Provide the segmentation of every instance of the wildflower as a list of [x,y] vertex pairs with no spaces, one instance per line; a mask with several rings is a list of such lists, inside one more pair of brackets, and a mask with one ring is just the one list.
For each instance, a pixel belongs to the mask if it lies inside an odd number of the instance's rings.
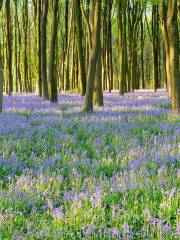
[[41,231],[39,234],[39,237],[43,238],[44,236],[45,238],[45,232]]
[[53,208],[53,204],[51,200],[49,199],[47,199],[46,202],[49,209],[52,209]]
[[130,229],[128,223],[125,222],[123,225],[123,231],[125,235],[130,233]]
[[103,189],[98,189],[97,192],[94,193],[90,199],[91,204],[94,206],[96,206],[96,207],[101,205],[103,195],[101,194],[103,193],[102,190]]
[[85,233],[86,236],[90,238],[92,235],[92,234],[95,230],[95,226],[89,225]]
[[115,237],[119,237],[119,232],[118,228],[114,227],[113,229],[112,227],[112,236]]
[[4,218],[3,214],[0,213],[0,223],[4,221]]
[[60,209],[61,208],[55,208],[54,210],[53,208],[53,212],[54,218],[55,218],[59,220],[63,218],[64,214],[63,213]]
[[171,232],[171,227],[167,225],[164,225],[163,228],[163,232],[167,234]]

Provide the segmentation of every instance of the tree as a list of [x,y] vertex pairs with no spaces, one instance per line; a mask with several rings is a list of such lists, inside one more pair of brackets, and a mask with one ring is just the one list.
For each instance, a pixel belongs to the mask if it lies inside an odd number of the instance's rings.
[[179,52],[179,41],[178,34],[179,36],[178,23],[178,15],[177,0],[169,0],[168,5],[168,12],[167,25],[169,37],[169,60],[171,80],[172,92],[172,111],[175,113],[180,113],[180,77]]
[[167,87],[169,95],[170,96],[172,96],[171,78],[170,69],[170,52],[169,39],[167,23],[167,13],[168,7],[165,0],[161,0],[160,7],[161,25],[162,34],[163,40],[165,51],[165,61],[166,71],[167,83]]
[[[2,60],[1,45],[1,35],[0,37],[0,112],[2,112],[3,98],[3,64]],[[1,13],[2,4],[3,0],[0,0],[0,11]]]
[[41,98],[42,94],[42,86],[41,69],[41,0],[38,0],[36,4],[37,9],[36,16],[36,33],[37,49],[37,75],[38,73],[37,79],[38,93]]
[[24,73],[23,78],[24,76],[25,91],[26,93],[29,92],[29,86],[28,79],[29,81],[28,76],[28,55],[27,57],[28,53],[28,0],[24,0],[23,3],[23,29],[24,35],[23,33],[24,37],[24,52],[23,56],[24,66]]
[[7,84],[7,94],[10,96],[12,93],[13,89],[13,85],[12,68],[12,44],[11,27],[11,18],[10,1],[8,0],[5,1],[6,19],[6,52],[6,62]]
[[127,68],[127,45],[126,26],[126,14],[127,2],[126,0],[122,2],[123,1],[118,0],[118,9],[117,7],[118,15],[117,13],[118,19],[118,37],[119,51],[118,55],[119,65],[120,72],[119,70],[119,91],[120,95],[122,95],[126,92],[127,88],[126,80]]
[[81,95],[84,96],[86,91],[86,73],[85,64],[85,60],[83,52],[83,45],[82,41],[83,37],[82,20],[82,15],[80,5],[80,0],[75,0],[75,9],[76,27],[76,35],[77,47],[79,60],[80,66],[80,73],[81,91]]
[[161,0],[160,10],[161,18],[161,25],[163,38],[166,54],[166,71],[168,84],[168,88],[170,96],[172,96],[172,111],[176,113],[180,113],[180,79],[179,58],[179,44],[178,33],[179,35],[178,26],[178,11],[177,0],[170,0],[167,6],[165,0]]
[[49,98],[48,90],[47,73],[47,52],[46,54],[47,46],[47,41],[46,30],[48,10],[49,0],[42,0],[42,12],[41,29],[41,68],[42,86],[42,97],[46,100],[50,99]]
[[102,82],[102,56],[101,52],[102,52],[100,48],[99,52],[96,66],[96,71],[94,87],[93,100],[93,104],[98,107],[102,107],[103,105],[103,99]]
[[153,55],[153,74],[154,86],[154,90],[157,91],[159,80],[159,71],[158,73],[159,67],[159,61],[158,63],[159,55],[159,8],[158,4],[153,4],[152,9],[152,37]]
[[84,102],[83,109],[86,112],[92,112],[93,110],[93,98],[94,84],[96,75],[96,71],[95,71],[98,59],[98,57],[100,49],[100,40],[101,20],[101,0],[97,1],[91,1],[91,19],[90,26],[91,36],[91,40],[92,46],[90,50],[89,68],[88,72],[87,81],[86,94]]
[[58,101],[57,86],[57,80],[55,77],[55,49],[57,37],[57,28],[58,24],[57,20],[58,14],[57,16],[58,10],[58,0],[52,0],[52,30],[51,34],[50,49],[49,70],[48,80],[50,84],[50,101],[53,103]]

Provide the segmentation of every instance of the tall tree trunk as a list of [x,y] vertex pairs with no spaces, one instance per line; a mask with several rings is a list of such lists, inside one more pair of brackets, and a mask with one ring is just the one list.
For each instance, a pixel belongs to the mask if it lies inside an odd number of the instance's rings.
[[69,39],[68,35],[69,37],[69,20],[68,22],[69,18],[69,0],[65,0],[65,57],[64,61],[65,66],[64,70],[65,82],[65,88],[64,90],[66,91],[70,90],[70,86],[69,71],[69,56],[68,51]]
[[101,50],[99,50],[98,58],[96,66],[96,73],[94,86],[93,101],[94,105],[98,107],[102,107],[103,105],[103,99],[102,82],[102,63]]
[[95,71],[98,58],[98,56],[100,48],[100,40],[101,20],[101,0],[97,1],[93,1],[91,2],[92,6],[91,17],[91,37],[92,47],[90,50],[90,55],[89,68],[87,80],[86,94],[84,102],[83,109],[85,112],[89,112],[93,111],[93,97],[94,85],[96,73],[96,71]]
[[119,52],[119,58],[118,56],[119,62],[119,91],[120,95],[122,95],[126,92],[127,88],[126,78],[127,76],[127,47],[126,28],[126,10],[127,4],[126,0],[122,2],[119,0],[118,1],[118,34]]
[[58,101],[57,86],[57,81],[55,77],[55,51],[57,36],[57,29],[58,23],[57,19],[58,7],[58,0],[53,0],[52,18],[52,31],[51,35],[50,50],[49,68],[49,73],[48,78],[50,85],[50,101],[52,102],[56,102]]
[[145,88],[145,84],[144,69],[144,31],[143,18],[141,18],[141,80],[142,84],[141,85],[143,89]]
[[153,49],[153,76],[154,86],[154,90],[157,91],[159,80],[159,60],[158,62],[159,55],[158,46],[159,36],[158,38],[159,32],[159,15],[158,6],[157,4],[153,4],[152,9],[152,31]]
[[166,54],[166,59],[165,57],[166,62],[165,63],[166,69],[167,83],[167,87],[170,98],[172,95],[172,89],[170,67],[170,53],[169,38],[167,24],[167,6],[165,2],[165,0],[161,0],[160,7],[161,25],[162,34],[163,38],[164,46]]
[[41,69],[41,0],[38,0],[37,3],[37,7],[36,22],[37,34],[36,32],[37,48],[37,75],[38,73],[37,77],[38,91],[38,93],[41,98],[42,94],[42,86]]
[[85,60],[83,52],[83,46],[82,41],[83,37],[82,22],[82,17],[80,5],[80,0],[75,0],[75,9],[76,27],[76,38],[78,53],[79,60],[80,66],[79,64],[80,70],[80,75],[81,91],[81,95],[84,96],[86,91],[86,73],[85,64]]
[[[1,37],[0,39],[0,112],[2,112],[3,98],[3,63],[2,59],[1,46]],[[1,10],[1,5],[0,7],[0,12]]]
[[177,0],[169,0],[168,4],[168,21],[167,19],[169,37],[170,57],[170,72],[171,76],[172,92],[172,111],[175,113],[180,113],[180,74],[179,55],[180,54],[179,47],[179,39],[177,36],[179,35],[178,26],[178,21],[177,17],[178,15],[177,4]]
[[15,47],[14,51],[14,55],[15,67],[15,78],[16,88],[16,92],[18,92],[18,81],[19,83],[18,78],[18,28],[17,30],[18,26],[18,15],[17,2],[18,1],[14,0],[15,14],[14,20],[15,24],[14,29],[14,49]]
[[48,8],[49,0],[42,0],[42,12],[41,29],[41,67],[42,85],[42,97],[46,100],[50,99],[49,98],[48,90],[47,75],[47,52],[46,54],[47,43],[46,28],[47,22]]
[[[3,100],[3,62],[2,58],[1,45],[1,34],[0,36],[0,112],[2,112]],[[2,4],[2,0],[0,0],[0,11],[1,13]]]
[[23,22],[24,38],[24,53],[23,57],[24,63],[24,78],[25,92],[27,93],[29,91],[28,82],[28,58],[27,54],[28,56],[28,50],[27,52],[28,48],[28,0],[24,0],[24,7]]
[[7,91],[8,95],[11,95],[13,90],[13,84],[12,67],[12,47],[11,24],[11,18],[10,5],[10,1],[8,0],[6,0],[5,4],[6,16],[6,63],[7,81],[8,86]]

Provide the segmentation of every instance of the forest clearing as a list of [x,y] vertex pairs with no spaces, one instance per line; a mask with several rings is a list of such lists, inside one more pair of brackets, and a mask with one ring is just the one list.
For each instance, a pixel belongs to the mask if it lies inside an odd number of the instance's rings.
[[180,233],[179,194],[180,164],[180,61],[179,55],[180,2],[175,0],[28,0],[0,0],[0,240],[130,240],[170,240],[179,239]]

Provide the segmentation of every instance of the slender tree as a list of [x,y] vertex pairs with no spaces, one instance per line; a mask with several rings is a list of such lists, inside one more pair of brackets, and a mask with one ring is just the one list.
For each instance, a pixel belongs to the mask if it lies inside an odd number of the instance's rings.
[[28,63],[28,0],[24,0],[23,5],[23,27],[24,43],[24,48],[23,57],[24,65],[23,63],[24,69],[24,76],[23,74],[24,79],[25,91],[26,93],[29,92],[29,85],[28,80],[29,82],[28,75],[28,66],[29,68]]
[[80,66],[80,75],[81,91],[81,95],[84,96],[86,91],[86,73],[85,64],[85,60],[83,52],[83,42],[82,44],[83,37],[82,20],[82,15],[80,5],[80,0],[75,0],[75,9],[76,27],[76,38],[78,54]]
[[179,41],[178,16],[178,9],[177,0],[169,0],[168,5],[168,12],[167,25],[169,37],[169,50],[170,48],[169,55],[170,73],[171,77],[172,95],[172,111],[175,113],[180,113],[180,69],[179,58],[180,54],[179,47]]
[[161,26],[162,33],[164,46],[165,50],[165,63],[166,69],[167,85],[167,89],[170,97],[171,95],[172,97],[172,87],[170,69],[170,50],[169,39],[167,23],[167,15],[168,5],[167,5],[165,0],[161,0],[160,7]]
[[41,28],[41,68],[42,86],[42,97],[46,100],[50,99],[49,98],[48,90],[47,73],[47,51],[46,53],[47,47],[47,35],[46,31],[47,27],[47,22],[48,10],[49,0],[42,0],[42,11]]
[[88,72],[87,81],[86,94],[84,102],[83,109],[85,112],[89,112],[93,111],[93,98],[94,84],[96,75],[96,71],[95,71],[98,59],[98,57],[100,49],[100,40],[101,20],[101,0],[97,1],[91,1],[91,21],[90,25],[91,31],[91,39],[92,47],[90,50],[89,70]]
[[53,103],[58,101],[57,86],[57,80],[55,77],[55,49],[57,37],[58,15],[58,0],[52,0],[52,28],[50,44],[50,54],[48,74],[48,80],[50,84],[50,101]]
[[41,69],[41,0],[38,0],[36,4],[36,9],[37,7],[36,14],[36,33],[37,49],[37,75],[38,73],[37,77],[37,81],[38,91],[39,96],[42,96],[42,86]]
[[[0,38],[0,112],[2,112],[3,98],[3,62],[1,48],[1,35]],[[0,11],[1,13],[2,4],[3,0],[0,0]]]
[[8,95],[11,95],[13,90],[13,85],[12,68],[12,41],[11,24],[11,14],[10,1],[8,0],[5,1],[6,19],[6,67],[7,87],[7,91]]

